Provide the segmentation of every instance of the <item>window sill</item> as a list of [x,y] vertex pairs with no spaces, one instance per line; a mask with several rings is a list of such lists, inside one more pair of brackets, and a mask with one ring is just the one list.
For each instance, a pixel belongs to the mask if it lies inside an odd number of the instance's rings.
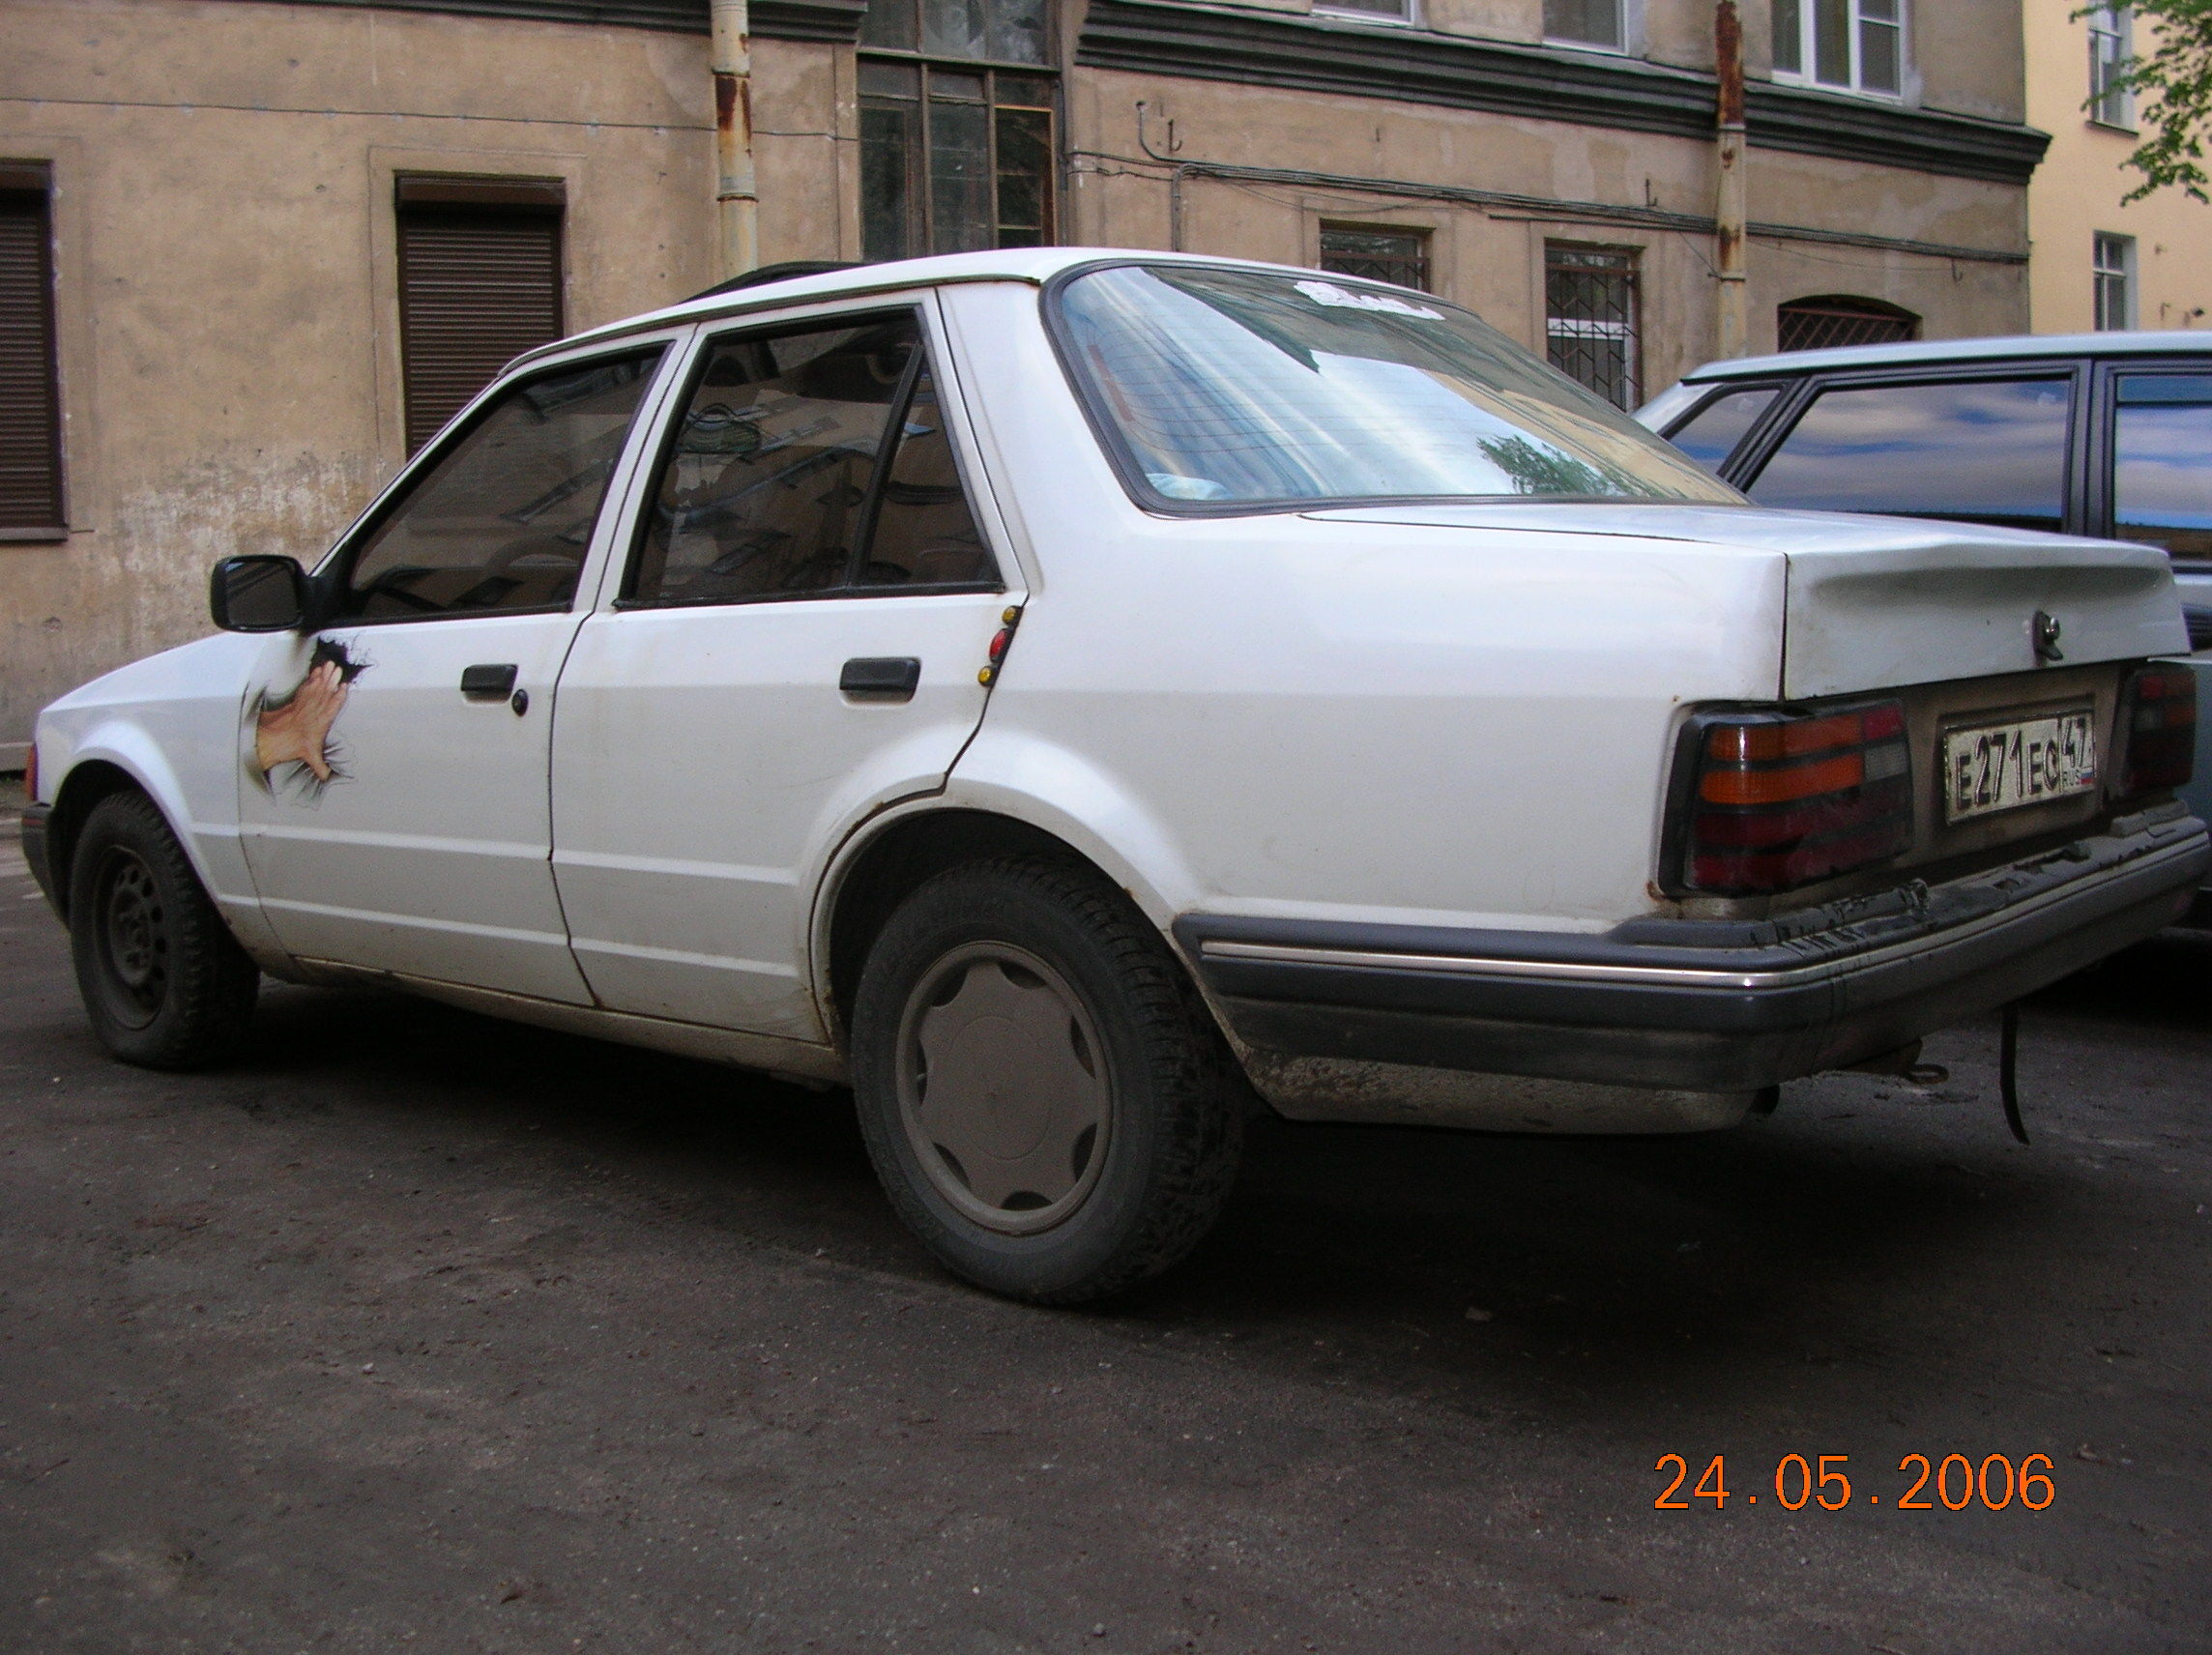
[[1626,45],[1577,40],[1569,38],[1545,36],[1542,42],[1544,46],[1594,53],[1616,57],[1628,57],[1634,55]]
[[71,531],[65,526],[47,527],[0,528],[0,543],[61,543],[70,540]]
[[1900,92],[1839,85],[1818,80],[1807,74],[1776,71],[1771,77],[1774,84],[1898,107],[1908,107],[1906,96]]
[[1392,15],[1354,8],[1337,8],[1316,4],[1312,10],[1312,15],[1334,21],[1358,23],[1392,29],[1414,29],[1419,26],[1412,16]]
[[2092,117],[2083,122],[2089,130],[2134,140],[2139,139],[2140,135],[2139,129],[2134,126],[2123,125],[2098,120]]

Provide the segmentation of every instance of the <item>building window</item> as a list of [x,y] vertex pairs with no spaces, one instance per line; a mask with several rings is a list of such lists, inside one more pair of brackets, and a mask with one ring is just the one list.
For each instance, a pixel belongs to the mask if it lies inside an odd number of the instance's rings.
[[1410,22],[1413,20],[1412,0],[1316,0],[1314,12],[1324,15],[1334,14],[1360,20],[1377,21]]
[[1862,297],[1831,295],[1801,299],[1782,304],[1777,310],[1777,349],[1786,352],[1909,341],[1919,336],[1920,318],[1912,312],[1881,301]]
[[1773,0],[1774,65],[1777,75],[1833,88],[1894,96],[1903,91],[1904,41],[1904,0]]
[[1429,236],[1427,231],[1371,228],[1324,222],[1320,230],[1320,268],[1328,272],[1430,291]]
[[1626,46],[1626,0],[1543,0],[1544,34],[1548,40],[1623,50]]
[[2136,122],[2132,93],[2115,83],[2127,69],[2130,56],[2131,17],[2123,7],[2103,6],[2088,12],[2089,86],[2090,90],[2089,110],[2091,120],[2102,125],[2133,131]]
[[563,335],[562,233],[566,190],[558,181],[401,177],[396,188],[399,303],[406,449],[411,454],[430,439],[515,356]]
[[57,366],[49,177],[45,163],[0,163],[0,540],[57,539],[66,535],[61,418]]
[[873,0],[860,33],[862,252],[870,260],[1049,244],[1054,235],[1055,80],[1035,70],[1048,62],[1043,0]]
[[2127,331],[2136,327],[2136,239],[2131,236],[2099,232],[2093,238],[2094,326],[2097,331]]
[[1547,353],[1553,365],[1618,407],[1632,410],[1640,401],[1640,299],[1636,251],[1546,244]]

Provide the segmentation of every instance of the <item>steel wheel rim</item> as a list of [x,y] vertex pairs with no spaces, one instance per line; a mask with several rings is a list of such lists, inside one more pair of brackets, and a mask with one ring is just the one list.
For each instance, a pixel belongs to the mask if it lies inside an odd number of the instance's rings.
[[169,975],[169,942],[164,906],[158,882],[148,864],[132,852],[118,848],[109,850],[101,868],[95,924],[101,963],[113,1011],[132,1027],[143,1028],[157,1017],[166,997]]
[[901,1118],[910,1147],[936,1193],[971,1221],[1004,1234],[1033,1234],[1056,1226],[1080,1207],[1098,1182],[1112,1126],[1112,1079],[1105,1048],[1087,1005],[1060,973],[1033,954],[1011,944],[986,941],[963,945],[945,954],[917,980],[901,1017],[896,1082]]

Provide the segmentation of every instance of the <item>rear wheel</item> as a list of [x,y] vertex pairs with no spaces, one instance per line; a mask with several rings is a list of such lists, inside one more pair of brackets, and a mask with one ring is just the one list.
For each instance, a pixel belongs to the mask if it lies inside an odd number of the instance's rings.
[[868,955],[856,1000],[851,1042],[855,1089],[872,1161],[902,1220],[954,1271],[990,1290],[1037,1302],[1073,1303],[1124,1289],[1176,1263],[1209,1229],[1232,1183],[1240,1143],[1242,1091],[1233,1059],[1179,965],[1127,898],[1078,866],[1021,857],[957,867],[925,884],[895,913]]
[[227,930],[157,806],[141,793],[119,791],[97,803],[78,835],[70,866],[70,911],[73,952],[80,992],[98,1039],[117,1059],[152,1068],[190,1068],[218,1060],[237,1047],[251,1014],[259,979],[256,969]]

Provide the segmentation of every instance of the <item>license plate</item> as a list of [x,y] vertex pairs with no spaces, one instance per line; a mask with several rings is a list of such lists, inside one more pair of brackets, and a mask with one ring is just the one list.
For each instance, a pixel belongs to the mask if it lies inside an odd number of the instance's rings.
[[1955,822],[2091,791],[2098,783],[2096,743],[2091,711],[2085,709],[2040,717],[1948,732],[1943,742],[1947,822]]

